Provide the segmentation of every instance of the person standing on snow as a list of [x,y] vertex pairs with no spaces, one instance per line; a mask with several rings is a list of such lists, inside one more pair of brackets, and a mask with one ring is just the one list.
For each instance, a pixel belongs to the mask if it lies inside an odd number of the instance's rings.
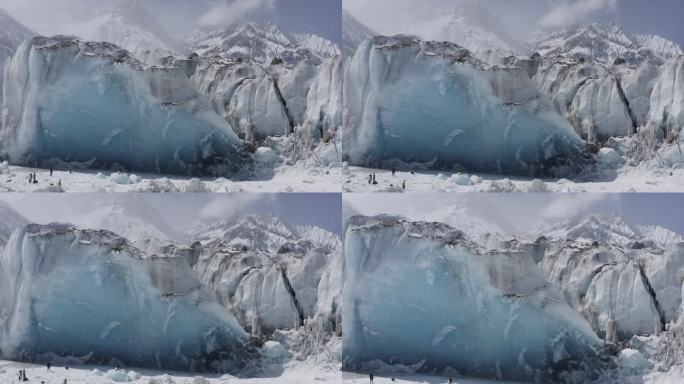
[[374,377],[372,373],[369,374],[370,383],[373,384]]

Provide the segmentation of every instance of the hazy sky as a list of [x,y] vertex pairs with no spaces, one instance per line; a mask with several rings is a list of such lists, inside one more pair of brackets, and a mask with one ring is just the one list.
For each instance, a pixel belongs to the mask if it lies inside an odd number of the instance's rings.
[[[212,29],[242,21],[263,21],[270,20],[276,22],[287,32],[296,33],[304,32],[317,34],[334,41],[339,41],[341,37],[341,0],[138,0],[171,35],[185,36],[196,27]],[[111,9],[119,0],[0,0],[0,7],[5,9],[21,22],[40,34],[47,35],[63,33],[73,25],[96,16]]]
[[599,213],[606,214],[613,213],[623,217],[630,223],[637,225],[659,225],[684,235],[684,215],[678,214],[684,206],[684,194],[654,194],[650,193],[638,194],[533,194],[413,194],[409,195],[393,194],[346,194],[343,201],[361,214],[372,215],[383,213],[403,215],[416,220],[422,220],[433,215],[435,211],[447,209],[456,204],[480,204],[493,207],[495,211],[499,212],[505,221],[519,228],[523,232],[536,230],[543,222],[555,222],[569,219],[580,213]]
[[[530,34],[541,28],[552,29],[568,26],[579,21],[614,21],[629,32],[657,34],[684,45],[684,24],[681,19],[684,14],[684,1],[680,0],[479,0],[492,13],[513,36],[523,40]],[[460,0],[343,0],[343,7],[360,20],[376,31],[385,34],[405,33],[408,25],[421,25],[437,15],[452,11],[458,4]]]
[[341,198],[339,194],[314,193],[304,193],[263,194],[255,193],[223,194],[96,194],[8,194],[0,195],[0,201],[4,201],[29,220],[39,223],[60,222],[78,223],[78,216],[87,215],[88,211],[104,205],[143,199],[153,207],[170,227],[181,232],[190,228],[192,224],[198,220],[213,222],[228,218],[238,214],[263,213],[272,213],[282,218],[291,225],[315,225],[336,233],[341,234]]

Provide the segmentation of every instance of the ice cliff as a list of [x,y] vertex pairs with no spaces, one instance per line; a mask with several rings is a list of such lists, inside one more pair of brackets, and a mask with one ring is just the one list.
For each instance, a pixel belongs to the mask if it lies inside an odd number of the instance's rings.
[[344,104],[344,151],[350,164],[380,166],[388,160],[397,159],[410,162],[430,163],[433,167],[499,174],[532,175],[553,175],[570,174],[580,168],[585,160],[582,155],[584,143],[565,119],[556,112],[551,102],[538,91],[526,71],[514,66],[490,67],[473,56],[469,51],[451,43],[424,41],[415,37],[414,36],[375,37],[364,42],[345,65]]
[[4,106],[0,136],[1,153],[13,163],[28,165],[54,165],[63,162],[77,162],[92,166],[127,169],[141,172],[229,176],[239,171],[249,158],[243,153],[242,142],[232,130],[230,125],[213,111],[208,100],[196,91],[182,67],[147,67],[126,51],[108,43],[83,42],[73,37],[58,36],[51,38],[38,37],[23,43],[5,69]]
[[565,373],[570,370],[590,375],[597,366],[600,341],[585,320],[566,304],[560,290],[546,280],[527,251],[487,251],[470,240],[461,232],[441,223],[411,222],[402,217],[388,216],[366,217],[357,216],[349,220],[345,238],[345,280],[343,294],[343,365],[346,370],[375,370],[380,364],[409,366],[419,371],[453,374],[454,370],[464,375],[499,379],[549,382],[570,379]]
[[220,306],[204,289],[184,259],[169,257],[145,256],[126,240],[110,232],[95,230],[80,230],[65,224],[36,225],[30,224],[14,232],[0,259],[0,357],[7,359],[42,361],[73,357],[85,362],[126,365],[161,369],[206,370],[235,370],[243,364],[247,351],[246,344],[248,337],[233,315]]

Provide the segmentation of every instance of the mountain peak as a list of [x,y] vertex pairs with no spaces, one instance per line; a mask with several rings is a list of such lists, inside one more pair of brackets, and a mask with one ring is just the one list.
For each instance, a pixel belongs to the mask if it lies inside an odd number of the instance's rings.
[[526,44],[512,37],[497,18],[485,7],[479,1],[467,0],[460,0],[452,12],[440,16],[420,29],[417,34],[428,40],[437,40],[453,42],[473,52],[486,61],[497,61],[501,58],[512,55],[529,55],[529,49]]
[[637,64],[641,61],[657,57],[668,58],[681,54],[681,50],[677,44],[661,37],[650,35],[634,35],[627,32],[619,25],[613,22],[603,23],[578,23],[566,29],[549,34],[543,33],[536,33],[532,40],[535,50],[544,56],[567,56],[578,59],[593,60],[610,64],[618,58],[624,59],[631,64]]
[[246,58],[263,63],[269,63],[276,57],[289,64],[296,64],[301,61],[309,61],[318,63],[339,53],[335,44],[326,40],[328,44],[322,44],[323,38],[319,36],[304,34],[300,35],[290,34],[282,30],[279,25],[271,21],[266,22],[251,22],[233,25],[209,32],[199,33],[189,39],[188,43],[199,55],[208,57],[217,56],[226,59]]

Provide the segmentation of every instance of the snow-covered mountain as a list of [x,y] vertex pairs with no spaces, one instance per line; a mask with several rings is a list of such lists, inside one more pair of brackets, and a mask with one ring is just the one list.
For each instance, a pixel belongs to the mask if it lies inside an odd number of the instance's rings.
[[14,231],[18,228],[29,223],[27,219],[10,207],[7,203],[0,201],[0,248],[5,245]]
[[339,54],[339,50],[336,44],[319,36],[310,34],[290,34],[281,30],[279,26],[271,22],[264,23],[250,22],[232,26],[209,32],[198,32],[188,40],[188,44],[192,50],[202,56],[209,57],[217,56],[226,59],[248,59],[264,63],[270,63],[273,59],[278,58],[289,64],[295,64],[301,61],[311,61],[319,63],[326,59]]
[[36,34],[20,23],[4,10],[0,8],[0,103],[2,103],[2,91],[4,67],[7,59],[13,55],[21,42],[36,35]]
[[487,61],[495,61],[503,57],[514,55],[529,55],[529,49],[524,43],[512,37],[502,26],[498,19],[477,0],[460,0],[454,7],[454,11],[443,15],[421,27],[417,32],[422,37],[429,40],[450,41],[468,49]]
[[576,241],[591,242],[597,241],[601,244],[609,244],[619,246],[626,246],[638,242],[651,242],[655,245],[665,247],[684,241],[684,236],[659,226],[640,226],[629,223],[621,216],[609,214],[593,214],[589,215],[581,214],[573,218],[554,225],[538,232],[539,234],[551,239],[563,240],[567,239]]
[[119,0],[112,10],[98,17],[75,26],[73,31],[68,32],[88,40],[97,41],[107,41],[133,52],[142,59],[146,60],[149,57],[160,57],[173,54],[186,54],[187,50],[182,43],[169,35],[151,13],[147,11],[140,0]]
[[238,215],[232,218],[208,225],[199,225],[191,231],[190,235],[193,241],[198,241],[206,247],[243,247],[247,249],[274,253],[280,251],[283,245],[307,240],[312,246],[333,249],[341,244],[338,236],[319,227],[311,226],[291,226],[279,217],[272,214],[250,214],[248,215]]
[[172,229],[159,214],[155,208],[145,201],[143,196],[133,198],[129,197],[115,198],[115,202],[100,204],[93,200],[89,200],[84,206],[89,206],[88,213],[73,222],[81,228],[100,229],[111,231],[126,238],[142,250],[151,253],[158,253],[161,247],[169,244],[186,242],[185,236]]
[[352,14],[345,10],[343,10],[342,17],[342,37],[341,48],[343,55],[350,56],[354,54],[361,43],[365,40],[374,36],[379,35],[352,15]]
[[592,60],[611,64],[618,58],[624,59],[629,63],[638,63],[644,60],[656,57],[671,58],[682,54],[681,48],[675,43],[658,36],[648,35],[633,35],[628,33],[615,23],[591,23],[587,24],[578,24],[571,27],[551,34],[539,33],[531,39],[534,50],[544,56],[550,57],[561,56],[579,59]]
[[433,213],[427,219],[430,221],[442,222],[465,233],[481,245],[487,248],[498,248],[502,246],[505,241],[512,240],[520,235],[514,226],[488,201],[486,196],[473,195],[464,199],[460,199],[455,203],[444,209]]

